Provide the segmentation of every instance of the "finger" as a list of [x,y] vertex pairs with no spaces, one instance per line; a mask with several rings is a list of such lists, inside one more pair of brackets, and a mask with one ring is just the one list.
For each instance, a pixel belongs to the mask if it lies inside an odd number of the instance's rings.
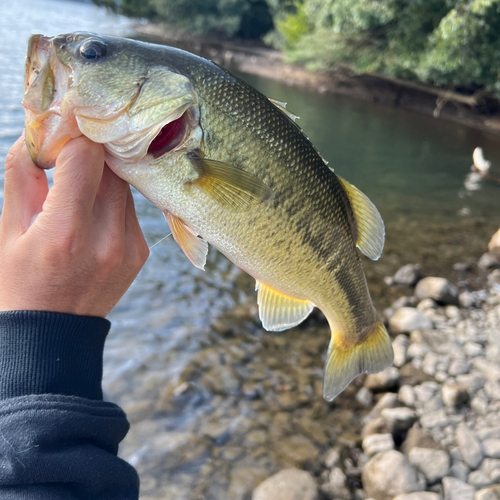
[[104,220],[113,225],[119,226],[121,230],[125,231],[125,212],[127,200],[128,183],[124,181],[111,171],[109,167],[105,165],[102,178],[98,190],[94,206],[94,215],[98,218]]
[[89,219],[92,215],[94,205],[98,189],[102,178],[104,166],[104,149],[102,145],[95,143],[83,136],[68,142],[62,149],[56,161],[56,167],[54,177],[54,185],[48,194],[44,209],[44,213],[50,214],[56,222],[84,223],[88,223]]
[[35,216],[42,211],[43,205],[48,193],[48,184],[45,172],[36,166],[32,161],[25,144],[24,133],[12,147],[7,156],[5,162],[4,197],[4,204],[2,214],[2,226],[15,231],[24,232],[28,229]]
[[149,256],[149,248],[145,239],[136,214],[135,206],[133,196],[129,186],[127,192],[126,215],[126,227],[127,239],[129,243],[127,247],[131,251],[133,250],[142,266]]

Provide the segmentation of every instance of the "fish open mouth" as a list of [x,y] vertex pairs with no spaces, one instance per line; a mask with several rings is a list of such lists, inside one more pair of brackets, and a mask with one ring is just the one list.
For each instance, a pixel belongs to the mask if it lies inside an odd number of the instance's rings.
[[39,35],[33,35],[29,38],[25,72],[23,105],[26,110],[25,126],[26,130],[26,143],[31,156],[36,165],[42,168],[50,168],[54,166],[57,155],[66,142],[75,137],[82,135],[78,128],[73,116],[63,116],[63,99],[73,82],[71,69],[59,61],[53,47],[52,38]]

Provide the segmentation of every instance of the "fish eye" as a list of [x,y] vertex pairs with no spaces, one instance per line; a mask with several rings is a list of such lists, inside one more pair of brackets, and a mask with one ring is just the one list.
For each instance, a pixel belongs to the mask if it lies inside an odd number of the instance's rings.
[[96,61],[105,57],[107,53],[107,49],[106,45],[101,42],[91,40],[83,44],[80,49],[80,55],[85,59],[89,61]]

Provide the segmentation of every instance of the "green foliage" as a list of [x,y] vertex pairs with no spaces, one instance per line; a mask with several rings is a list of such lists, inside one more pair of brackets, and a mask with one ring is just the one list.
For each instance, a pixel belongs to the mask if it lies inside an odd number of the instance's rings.
[[455,86],[468,87],[472,90],[480,88],[496,92],[500,97],[500,0],[304,0],[294,13],[275,23],[284,43],[284,49],[291,61],[302,62],[312,69],[329,69],[345,63],[359,73],[373,71],[389,75],[451,87]]

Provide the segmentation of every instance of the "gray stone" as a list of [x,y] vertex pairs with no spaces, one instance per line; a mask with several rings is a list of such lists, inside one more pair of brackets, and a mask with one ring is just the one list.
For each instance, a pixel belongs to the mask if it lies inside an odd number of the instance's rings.
[[425,486],[425,482],[419,476],[416,470],[400,452],[392,450],[387,452],[376,454],[364,467],[362,473],[362,479],[363,487],[368,497],[372,497],[377,500],[392,500],[396,495],[424,490]]
[[500,439],[500,427],[496,426],[498,427],[488,427],[477,431],[477,438],[481,441],[492,438]]
[[471,308],[476,305],[476,301],[474,296],[471,292],[465,291],[461,293],[460,293],[458,298],[460,307],[467,309]]
[[471,485],[478,489],[484,488],[494,483],[490,478],[490,477],[480,470],[475,470],[477,471],[473,471],[469,474],[467,482]]
[[498,469],[500,469],[500,459],[486,458],[482,462],[480,470],[484,472],[486,475],[490,476],[492,472],[493,472]]
[[469,374],[463,375],[458,375],[456,378],[457,384],[465,388],[469,394],[470,397],[473,397],[479,389],[483,388],[485,381],[484,377],[477,373],[473,373]]
[[439,362],[439,355],[431,351],[426,354],[423,360],[422,365],[422,371],[427,374],[433,376],[436,374],[438,362]]
[[491,382],[496,383],[500,382],[500,367],[497,363],[487,360],[483,358],[477,358],[473,360],[474,367],[481,372],[485,379]]
[[468,401],[469,397],[468,392],[462,387],[457,384],[446,383],[442,387],[442,398],[445,405],[452,408],[457,407],[463,404]]
[[399,389],[398,394],[398,400],[402,403],[409,407],[411,407],[415,406],[416,398],[416,396],[415,391],[413,387],[409,385],[404,385]]
[[489,399],[493,401],[500,401],[500,383],[497,383],[489,381],[485,383],[484,390]]
[[387,426],[390,432],[394,435],[400,435],[405,433],[413,424],[417,418],[416,413],[412,410],[405,407],[399,408],[392,408],[384,409],[381,413],[381,417],[387,422]]
[[407,356],[406,352],[409,344],[409,340],[407,336],[400,334],[395,339],[393,342],[394,359],[393,363],[395,367],[400,367],[407,363]]
[[460,480],[456,478],[447,476],[442,481],[444,493],[444,500],[474,500],[475,488]]
[[430,298],[427,298],[422,300],[417,304],[416,308],[420,311],[424,312],[429,310],[430,309],[435,309],[439,306],[438,305],[434,300]]
[[309,472],[302,470],[292,468],[283,470],[263,481],[254,491],[252,495],[252,500],[318,500],[319,496],[319,492],[313,477]]
[[397,394],[389,392],[383,395],[367,416],[364,418],[364,422],[368,422],[377,418],[380,417],[382,411],[387,408],[393,408],[399,406],[398,398]]
[[457,426],[456,435],[456,440],[465,463],[473,469],[476,469],[482,461],[483,455],[481,445],[469,428],[463,424]]
[[470,363],[467,359],[463,358],[459,358],[452,361],[448,370],[449,375],[454,376],[468,374],[470,370]]
[[427,277],[418,282],[415,291],[416,300],[422,300],[429,297],[439,303],[446,304],[458,304],[458,292],[455,286],[450,283],[449,281],[444,278],[436,277]]
[[425,413],[420,417],[420,422],[423,428],[432,429],[444,427],[450,423],[449,419],[444,409],[442,408],[437,410]]
[[423,473],[427,480],[428,484],[432,484],[446,476],[450,468],[450,460],[449,456],[445,451],[415,447],[409,452],[409,459],[410,463]]
[[441,496],[439,494],[432,492],[415,492],[411,493],[398,495],[392,500],[441,500]]
[[476,492],[474,499],[475,500],[500,500],[500,485],[495,486],[497,487],[493,487],[482,489]]
[[362,406],[369,407],[373,404],[373,395],[371,391],[366,387],[362,387],[358,392],[356,395],[356,399]]
[[462,462],[457,462],[452,465],[449,471],[448,475],[456,478],[459,479],[464,482],[467,482],[470,471],[470,469]]
[[415,393],[418,399],[422,403],[424,403],[431,399],[436,393],[440,386],[435,382],[429,381],[415,386]]
[[487,252],[481,256],[478,262],[478,266],[483,269],[487,270],[499,268],[500,266],[500,259],[496,258],[495,256],[488,252]]
[[472,410],[474,411],[479,415],[486,415],[487,413],[488,408],[488,404],[486,400],[480,397],[475,396],[471,401],[470,405]]
[[347,481],[347,477],[343,471],[340,467],[334,467],[330,472],[328,478],[328,482],[321,486],[321,492],[329,498],[333,500],[351,500],[352,496],[349,490],[346,485]]
[[392,434],[373,434],[368,436],[363,439],[362,444],[363,451],[370,457],[378,453],[389,451],[395,448],[394,440],[393,440]]
[[496,269],[487,275],[487,285],[492,288],[496,288],[500,289],[500,269]]
[[399,372],[397,368],[391,366],[379,373],[371,374],[366,377],[364,385],[369,389],[373,391],[380,391],[389,390],[394,388],[398,386],[399,380]]
[[486,457],[493,458],[500,458],[500,439],[496,438],[488,438],[490,439],[485,439],[482,444],[483,444],[483,448],[484,454]]
[[447,305],[444,310],[447,317],[455,323],[461,320],[462,318],[462,314],[457,306],[453,305]]
[[318,449],[314,445],[311,440],[301,435],[294,435],[290,437],[282,439],[276,444],[275,449],[276,453],[287,463],[301,465],[316,459],[319,453]]
[[407,264],[399,269],[395,274],[392,279],[392,283],[401,285],[412,286],[416,284],[420,278],[420,264]]
[[421,312],[414,308],[408,307],[402,307],[389,319],[389,330],[395,334],[409,333],[414,330],[421,329],[433,329],[433,321]]

